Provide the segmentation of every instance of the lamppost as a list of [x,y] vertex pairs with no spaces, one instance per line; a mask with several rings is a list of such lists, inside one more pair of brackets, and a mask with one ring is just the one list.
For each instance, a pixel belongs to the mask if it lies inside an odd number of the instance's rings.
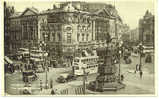
[[139,46],[140,58],[140,60],[139,71],[142,71],[141,66],[142,68],[142,60],[143,48],[144,50],[142,43],[140,43]]
[[30,52],[31,48],[31,41],[28,41],[29,47],[29,54],[28,65],[30,65],[30,57],[31,55],[30,54],[31,50]]
[[46,48],[46,44],[43,40],[40,44],[40,47],[43,47],[44,51],[42,52],[43,58],[43,68],[45,65],[46,78],[46,86],[45,86],[47,90],[48,86],[47,73],[47,71],[46,60],[44,56],[44,55]]
[[83,94],[86,94],[86,81],[88,73],[86,73],[85,69],[87,68],[83,67],[82,66],[83,72]]
[[121,81],[121,66],[120,63],[121,65],[120,61],[121,51],[119,48],[119,81]]
[[119,61],[119,72],[118,77],[119,75],[119,81],[121,81],[121,65],[120,60],[122,52],[122,44],[124,43],[120,42],[118,46],[118,53],[119,57],[118,55]]

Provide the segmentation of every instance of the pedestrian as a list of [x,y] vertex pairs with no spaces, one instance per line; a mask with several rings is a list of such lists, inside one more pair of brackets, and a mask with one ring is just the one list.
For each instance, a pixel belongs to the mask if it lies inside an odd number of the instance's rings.
[[124,79],[124,76],[122,74],[121,76],[121,81],[125,80]]
[[23,66],[21,62],[20,67],[20,72],[23,72]]
[[40,80],[40,89],[42,92],[42,80]]
[[138,71],[138,64],[136,64],[135,73]]
[[25,64],[25,70],[27,70],[27,64]]
[[53,80],[51,78],[50,83],[50,88],[53,88]]
[[55,93],[54,89],[52,89],[51,94],[54,95],[55,95]]
[[49,67],[47,67],[47,71],[49,72]]
[[49,84],[47,83],[49,83],[47,79],[46,85],[46,89],[50,88],[49,87]]
[[138,65],[138,71],[141,71],[141,65],[142,64]]
[[11,72],[14,73],[15,71],[15,67],[12,63],[11,65]]
[[140,78],[142,79],[143,72],[141,70],[140,73]]

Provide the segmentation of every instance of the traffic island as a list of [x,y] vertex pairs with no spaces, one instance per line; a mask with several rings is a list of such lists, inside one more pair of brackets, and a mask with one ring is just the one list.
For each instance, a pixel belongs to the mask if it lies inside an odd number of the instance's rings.
[[102,92],[105,91],[116,91],[120,89],[125,88],[125,84],[122,83],[122,80],[125,78],[123,78],[124,76],[120,74],[120,68],[119,66],[119,71],[117,68],[114,63],[113,58],[114,57],[112,57],[114,53],[112,53],[112,51],[108,48],[107,47],[106,51],[103,61],[100,61],[98,68],[98,76],[97,76],[95,81],[89,83],[88,88],[89,90]]
[[98,88],[96,82],[93,81],[92,83],[91,81],[87,87],[88,90],[96,92],[110,91],[116,91],[124,88],[127,86],[125,84],[116,82],[109,83],[105,83],[103,86],[99,87]]

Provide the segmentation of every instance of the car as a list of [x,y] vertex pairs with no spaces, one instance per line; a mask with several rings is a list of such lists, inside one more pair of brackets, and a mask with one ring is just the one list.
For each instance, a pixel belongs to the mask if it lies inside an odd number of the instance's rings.
[[66,81],[66,80],[63,76],[59,76],[56,81],[59,83],[65,83]]
[[63,83],[71,81],[76,80],[77,77],[75,75],[71,74],[70,74],[64,73],[66,74],[61,74],[57,79],[56,81],[59,83]]
[[76,80],[77,77],[75,75],[71,74],[69,74],[66,79],[66,81],[71,81]]
[[96,90],[95,85],[96,87],[96,82],[94,81],[90,82],[89,81],[88,88],[90,90],[95,91]]

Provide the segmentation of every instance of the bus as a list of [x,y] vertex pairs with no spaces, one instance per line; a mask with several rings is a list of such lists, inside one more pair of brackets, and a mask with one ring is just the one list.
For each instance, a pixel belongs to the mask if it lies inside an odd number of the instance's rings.
[[31,60],[39,60],[43,61],[44,57],[47,57],[48,55],[48,53],[41,50],[31,50],[30,57]]
[[152,46],[143,46],[144,50],[143,48],[143,53],[153,53],[154,51],[154,47]]
[[29,49],[25,48],[19,48],[19,50],[17,52],[18,59],[22,59],[22,57],[25,58],[29,58]]
[[73,67],[74,71],[73,69],[75,75],[83,75],[83,68],[85,68],[85,72],[89,74],[97,73],[98,69],[98,58],[99,60],[98,56],[94,55],[96,56],[92,56],[80,57],[75,57],[73,61]]

